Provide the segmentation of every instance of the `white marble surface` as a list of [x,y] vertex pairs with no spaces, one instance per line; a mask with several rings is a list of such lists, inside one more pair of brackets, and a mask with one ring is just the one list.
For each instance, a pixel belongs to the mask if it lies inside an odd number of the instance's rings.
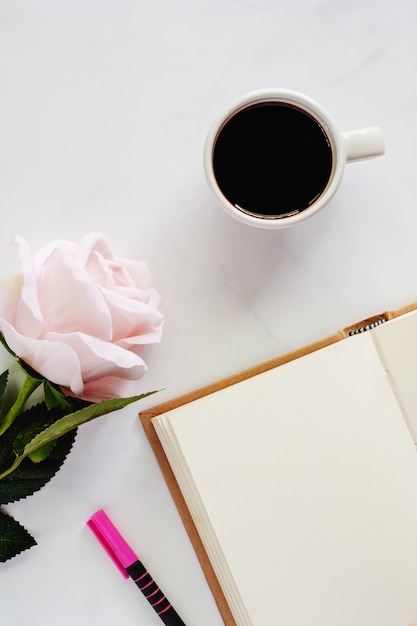
[[[38,248],[53,238],[79,240],[85,231],[100,230],[108,235],[118,256],[148,260],[155,287],[161,292],[166,323],[162,344],[147,351],[148,373],[141,381],[140,390],[163,389],[157,397],[81,428],[69,459],[49,485],[32,497],[6,508],[34,533],[39,545],[0,567],[1,624],[7,626],[161,624],[131,583],[124,581],[84,525],[90,515],[103,506],[116,520],[188,625],[219,626],[222,622],[137,417],[137,411],[326,335],[357,320],[417,300],[417,60],[417,4],[412,0],[199,0],[0,0],[0,199],[2,222],[0,233],[0,275],[17,269],[17,257],[8,242],[18,233]],[[212,119],[225,104],[249,90],[275,85],[304,92],[324,105],[342,130],[377,124],[384,130],[387,149],[385,157],[347,166],[340,191],[325,211],[293,229],[273,232],[252,229],[231,219],[217,207],[205,183],[202,162],[203,142]]]

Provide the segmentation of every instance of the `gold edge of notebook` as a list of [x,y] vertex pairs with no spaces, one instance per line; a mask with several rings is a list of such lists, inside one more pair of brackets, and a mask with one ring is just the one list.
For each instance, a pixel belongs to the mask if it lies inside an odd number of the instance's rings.
[[268,360],[190,392],[184,394],[145,410],[139,413],[144,430],[152,448],[162,473],[194,549],[224,622],[225,626],[237,626],[214,571],[175,477],[152,423],[153,418],[165,412],[173,409],[264,372],[301,357],[305,355],[347,338],[352,330],[368,325],[382,317],[387,321],[395,318],[417,309],[417,302],[412,304],[368,318],[335,333],[325,338],[280,356]]
[[413,302],[413,303],[391,311],[389,311],[385,314],[388,320],[393,319],[400,316],[413,311],[417,309],[417,302]]

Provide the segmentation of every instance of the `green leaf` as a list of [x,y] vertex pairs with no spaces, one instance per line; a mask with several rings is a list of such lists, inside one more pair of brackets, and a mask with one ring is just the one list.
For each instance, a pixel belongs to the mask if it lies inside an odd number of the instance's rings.
[[3,346],[7,352],[15,358],[18,358],[16,354],[10,349],[4,338],[4,336],[1,332],[0,335],[0,342]]
[[26,375],[23,383],[20,388],[18,395],[16,399],[6,414],[2,416],[0,424],[0,435],[4,434],[18,417],[21,413],[26,402],[38,386],[42,383],[42,379],[37,379]]
[[59,407],[65,410],[65,413],[71,412],[75,409],[81,408],[91,403],[79,399],[67,396],[62,392],[60,388],[47,379],[44,384],[44,395],[45,403],[48,409]]
[[15,435],[10,428],[4,434],[0,436],[0,472],[6,469],[14,459],[15,456],[13,452],[13,441]]
[[0,504],[8,504],[31,495],[40,489],[51,480],[61,467],[69,453],[71,449],[76,436],[77,431],[73,430],[54,442],[53,450],[49,454],[47,458],[38,463],[33,463],[29,457],[24,459],[16,470],[3,478],[0,482]]
[[[8,469],[14,462],[16,458],[15,448],[21,449],[37,435],[67,413],[58,407],[48,410],[44,402],[40,402],[19,415],[12,424],[0,437],[0,473]],[[51,449],[53,444],[48,444],[49,448],[43,448],[39,451],[34,452],[33,460],[38,461],[45,459]]]
[[14,437],[13,448],[15,454],[18,455],[31,440],[37,435],[43,431],[65,415],[65,413],[61,408],[57,407],[48,410],[44,402],[40,402],[19,415],[13,426],[12,435],[15,433]]
[[33,381],[41,381],[41,382],[45,380],[45,378],[37,372],[20,358],[17,358],[17,364],[26,375],[27,377]]
[[9,372],[6,369],[0,376],[0,412],[3,407],[5,393],[7,385]]
[[33,437],[25,446],[21,440],[15,441],[14,450],[16,457],[12,465],[0,474],[0,480],[17,468],[26,457],[45,444],[58,438],[75,428],[94,419],[104,415],[123,408],[130,404],[146,397],[156,392],[154,391],[127,398],[120,398],[104,400],[98,403],[90,405],[60,418],[41,432]]
[[[82,408],[89,406],[91,404],[77,398],[70,398],[68,403],[61,404],[52,402],[51,408],[47,407],[46,402],[41,402],[28,409],[19,415],[12,426],[11,435],[13,439],[13,448],[15,455],[19,455],[27,444],[37,435],[66,415]],[[46,448],[44,448],[43,456],[46,458]],[[0,437],[0,445],[2,441],[2,437]],[[0,450],[0,460],[2,455]],[[2,466],[0,462],[0,471]]]
[[126,398],[120,398],[104,400],[98,403],[92,404],[79,410],[69,414],[56,421],[35,437],[25,446],[23,450],[15,450],[17,455],[26,456],[44,444],[57,438],[77,427],[92,420],[104,415],[123,408],[130,404],[150,395],[156,392],[148,392],[148,393]]
[[36,450],[32,453],[27,456],[34,464],[39,463],[47,459],[54,448],[58,440],[54,440],[45,444]]
[[35,540],[20,523],[4,512],[0,510],[0,561],[4,562],[36,544]]
[[16,455],[13,449],[16,441],[22,440],[24,446],[37,434],[43,430],[57,419],[61,417],[64,413],[58,410],[48,411],[44,403],[39,403],[19,415],[6,431],[0,437],[0,473],[8,468],[14,462]]

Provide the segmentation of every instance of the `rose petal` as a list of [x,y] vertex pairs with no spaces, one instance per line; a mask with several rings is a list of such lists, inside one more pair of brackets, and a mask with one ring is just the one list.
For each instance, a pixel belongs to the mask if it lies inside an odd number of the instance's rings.
[[160,341],[164,316],[158,311],[160,296],[150,285],[150,277],[146,263],[115,258],[106,237],[101,233],[90,233],[84,237],[80,246],[64,240],[53,241],[33,255],[27,243],[21,237],[16,240],[23,269],[20,280],[0,285],[0,327],[10,348],[38,373],[76,395],[95,401],[108,397],[121,397],[135,393],[136,382],[148,369],[140,356],[148,344]]
[[81,243],[76,252],[75,257],[77,263],[83,267],[87,267],[91,256],[93,252],[96,252],[106,259],[114,259],[113,254],[108,240],[106,236],[99,232],[92,232],[94,233],[89,233],[84,236]]
[[36,273],[40,274],[44,265],[48,258],[53,252],[57,251],[64,256],[64,255],[68,255],[75,256],[78,246],[72,242],[64,240],[54,240],[42,248],[37,251],[34,255],[33,259]]
[[141,261],[132,261],[118,258],[117,260],[119,264],[123,265],[129,273],[133,280],[137,288],[144,290],[148,290],[151,284],[151,279],[148,266],[145,262]]
[[125,349],[135,353],[136,355],[141,356],[145,351],[149,345],[149,344],[160,343],[162,334],[162,325],[160,328],[152,329],[145,333],[132,337],[120,339],[117,343],[117,345]]
[[90,255],[86,269],[90,277],[94,282],[103,287],[110,290],[115,290],[118,285],[131,288],[136,288],[135,283],[127,270],[121,266],[115,261],[106,259],[97,252],[96,251]]
[[76,353],[67,345],[61,342],[56,342],[48,340],[38,340],[26,337],[20,334],[8,323],[4,320],[0,320],[0,328],[4,336],[6,342],[12,351],[19,355],[22,360],[40,375],[52,381],[58,385],[70,388],[75,395],[81,395],[83,391],[83,383],[79,359]]
[[46,260],[44,266],[43,280],[39,289],[39,296],[44,317],[44,323],[46,331],[65,332],[81,332],[94,334],[103,339],[111,340],[112,334],[112,321],[99,287],[91,281],[87,273],[76,263],[71,255],[62,255],[62,251],[54,250]]
[[84,399],[91,402],[99,402],[104,399],[130,397],[128,396],[138,395],[138,385],[137,381],[133,381],[122,379],[118,377],[113,377],[109,376],[97,380],[93,380],[85,384],[83,394]]
[[116,345],[89,335],[77,332],[61,334],[53,332],[47,334],[48,340],[69,346],[78,356],[80,363],[82,376],[85,383],[104,376],[118,376],[123,379],[132,380],[140,378],[146,370],[146,366],[141,358],[137,355]]
[[17,247],[22,266],[22,284],[20,296],[20,300],[17,307],[14,324],[18,332],[22,332],[26,335],[34,338],[38,337],[41,332],[43,325],[43,317],[38,299],[37,286],[37,280],[32,253],[28,244],[23,238],[15,238],[15,244]]
[[109,292],[103,289],[102,293],[113,322],[113,331],[112,340],[117,343],[121,338],[136,336],[143,333],[145,336],[151,330],[158,328],[162,328],[163,318],[162,314],[157,310],[145,303],[134,299],[124,297],[118,292]]

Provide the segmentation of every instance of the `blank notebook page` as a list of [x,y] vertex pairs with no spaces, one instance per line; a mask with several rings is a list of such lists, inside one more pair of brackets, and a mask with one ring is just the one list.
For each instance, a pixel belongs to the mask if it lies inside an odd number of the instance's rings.
[[352,337],[170,411],[153,420],[156,429],[213,564],[238,626],[404,626],[417,617],[417,458],[415,448],[370,334]]

